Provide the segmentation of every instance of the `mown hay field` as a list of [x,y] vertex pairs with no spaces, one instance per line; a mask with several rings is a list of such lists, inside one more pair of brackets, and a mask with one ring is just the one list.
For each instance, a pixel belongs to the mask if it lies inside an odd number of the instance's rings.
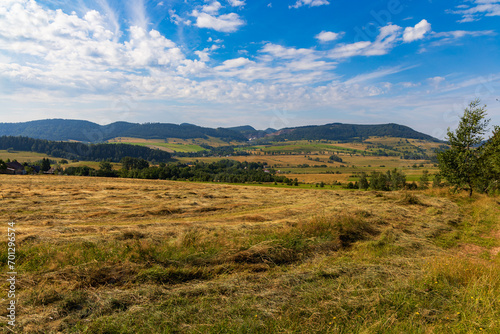
[[[17,332],[22,333],[451,333],[500,332],[500,230],[498,198],[477,195],[471,200],[461,195],[452,195],[442,189],[419,192],[377,192],[276,188],[164,181],[53,176],[12,176],[0,175],[0,218],[6,232],[8,222],[16,222],[17,310]],[[7,270],[3,270],[0,316],[6,320]],[[0,255],[5,269],[7,259],[7,239],[0,241]],[[3,320],[0,330],[10,332]]]

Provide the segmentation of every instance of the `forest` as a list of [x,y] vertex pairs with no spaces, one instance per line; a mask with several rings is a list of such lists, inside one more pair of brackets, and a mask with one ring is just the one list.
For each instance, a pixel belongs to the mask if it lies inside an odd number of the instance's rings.
[[73,142],[62,142],[50,141],[25,137],[4,136],[0,138],[0,150],[11,150],[28,151],[46,154],[55,157],[73,160],[75,159],[79,160],[96,161],[109,160],[114,162],[118,162],[125,157],[141,158],[153,162],[167,162],[171,157],[169,153],[161,150],[155,150],[145,147],[127,144],[88,144]]
[[87,176],[119,177],[124,178],[156,179],[169,180],[185,180],[203,182],[216,182],[235,183],[258,182],[275,182],[292,184],[292,181],[284,176],[277,175],[273,169],[267,169],[267,166],[262,163],[250,162],[239,162],[232,160],[222,160],[211,163],[198,162],[190,164],[176,163],[178,164],[170,164],[160,163],[159,166],[149,166],[148,162],[142,159],[126,157],[122,161],[122,168],[119,170],[113,170],[111,164],[105,161],[101,162],[99,170],[88,167],[69,167],[65,169],[63,173],[68,175]]
[[428,135],[416,131],[406,126],[395,124],[367,125],[344,124],[340,123],[334,123],[318,126],[307,126],[288,129],[283,129],[281,134],[273,138],[273,140],[322,140],[351,141],[357,139],[361,141],[369,137],[376,136],[384,137],[382,136],[398,137],[402,138],[427,140],[437,142],[438,140]]

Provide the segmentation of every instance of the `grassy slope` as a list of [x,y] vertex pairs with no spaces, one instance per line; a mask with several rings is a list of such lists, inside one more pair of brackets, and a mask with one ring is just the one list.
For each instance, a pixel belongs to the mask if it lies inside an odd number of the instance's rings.
[[52,158],[48,155],[39,153],[31,152],[17,151],[7,152],[7,150],[0,150],[0,159],[5,161],[8,159],[12,160],[10,161],[16,160],[22,162],[33,162],[41,160],[44,158],[56,159],[58,158]]
[[164,140],[159,140],[124,137],[119,137],[110,140],[107,142],[114,143],[124,143],[143,146],[154,148],[163,149],[170,152],[199,152],[205,150],[201,145],[203,144],[215,147],[231,145],[238,145],[242,143],[234,142],[229,143],[217,138],[209,137],[206,139],[199,138],[195,139],[188,139],[168,138]]
[[[1,221],[17,221],[19,330],[25,333],[85,332],[90,333],[221,333],[230,332],[253,333],[273,332],[342,333],[437,333],[500,332],[500,256],[500,217],[497,199],[478,196],[471,201],[459,195],[451,196],[442,190],[423,193],[338,192],[139,180],[66,177],[20,177],[0,175]],[[2,240],[0,248],[2,263],[6,260],[6,242]],[[5,303],[2,299],[1,316],[5,315]],[[0,298],[5,298],[5,289],[1,289]]]

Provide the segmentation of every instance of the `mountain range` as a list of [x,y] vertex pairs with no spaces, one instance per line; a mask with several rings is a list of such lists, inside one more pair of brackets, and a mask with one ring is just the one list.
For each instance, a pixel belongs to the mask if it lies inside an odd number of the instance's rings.
[[347,141],[357,139],[365,139],[371,136],[385,136],[412,139],[419,139],[437,142],[439,140],[428,135],[414,130],[407,126],[395,124],[363,125],[335,123],[323,125],[316,125],[286,128],[278,130],[274,129],[258,130],[249,125],[226,128],[211,128],[185,123],[179,125],[168,123],[142,123],[116,122],[106,125],[101,125],[88,121],[80,120],[48,119],[17,123],[0,123],[0,136],[20,136],[57,141],[74,141],[94,143],[100,143],[118,137],[128,137],[148,139],[160,139],[173,138],[188,139],[213,137],[226,141],[245,141],[261,138],[267,138],[274,141],[297,140],[334,140]]

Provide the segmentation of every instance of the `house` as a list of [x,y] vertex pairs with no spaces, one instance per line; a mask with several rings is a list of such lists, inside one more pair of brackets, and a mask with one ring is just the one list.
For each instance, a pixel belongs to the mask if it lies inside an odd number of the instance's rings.
[[56,169],[55,167],[51,167],[48,171],[45,171],[42,173],[47,174],[55,174]]
[[14,162],[8,162],[6,163],[7,167],[6,171],[5,169],[6,174],[18,175],[22,175],[27,174],[23,165],[16,161],[12,161]]

